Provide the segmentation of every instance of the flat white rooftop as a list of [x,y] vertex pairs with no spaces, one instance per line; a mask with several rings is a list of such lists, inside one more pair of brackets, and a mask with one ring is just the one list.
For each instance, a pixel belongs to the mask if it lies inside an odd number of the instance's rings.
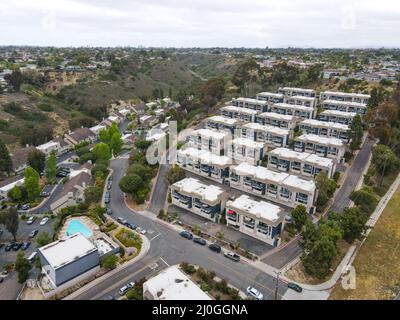
[[182,192],[196,196],[203,200],[210,202],[216,202],[219,198],[225,191],[219,187],[212,185],[208,184],[204,184],[198,180],[193,178],[186,178],[173,184],[174,187],[178,189]]
[[333,100],[328,99],[322,101],[322,104],[328,104],[340,106],[349,106],[362,108],[366,108],[368,106],[364,103],[354,102],[349,101],[345,101]]
[[18,185],[22,185],[24,183],[25,179],[26,178],[22,178],[22,179],[15,181],[11,183],[0,188],[0,192],[5,193],[7,193],[16,186]]
[[325,91],[320,94],[325,95],[331,95],[345,97],[355,97],[366,98],[370,98],[370,95],[366,94],[354,93],[338,92],[332,91]]
[[239,97],[240,98],[236,98],[232,99],[232,101],[245,102],[255,104],[262,105],[266,105],[266,101],[259,100],[251,98]]
[[286,99],[296,99],[301,100],[308,101],[312,102],[313,101],[317,98],[316,97],[312,97],[300,96],[297,95],[289,97]]
[[343,131],[347,131],[349,130],[349,126],[348,125],[339,123],[322,121],[314,119],[306,119],[299,124],[303,125],[307,125],[313,127],[320,127],[334,129]]
[[297,140],[305,142],[309,142],[321,145],[330,146],[341,147],[344,145],[342,141],[343,140],[337,139],[339,138],[324,137],[312,134],[304,134],[295,139]]
[[279,90],[284,90],[288,91],[286,90],[296,91],[307,92],[312,93],[316,91],[312,89],[307,89],[292,87],[282,87],[284,88],[279,88]]
[[333,160],[328,158],[322,157],[319,156],[315,154],[311,154],[308,158],[307,156],[306,162],[310,163],[318,167],[323,167],[327,168],[333,167]]
[[229,157],[225,156],[219,156],[207,151],[203,150],[199,150],[195,148],[191,147],[187,147],[189,148],[182,149],[177,152],[179,156],[183,156],[187,158],[191,158],[191,159],[200,161],[203,164],[211,165],[224,166],[231,164],[231,161]]
[[259,113],[258,117],[268,118],[278,120],[282,120],[287,121],[289,122],[294,120],[294,116],[290,115],[285,115],[273,112],[265,112],[260,114]]
[[341,117],[349,118],[353,118],[358,114],[354,112],[348,112],[336,110],[326,110],[322,112],[321,111],[320,115],[334,116]]
[[257,123],[249,123],[245,125],[242,127],[249,129],[251,129],[257,131],[261,131],[274,134],[281,136],[285,136],[289,135],[289,130],[272,126],[270,125],[264,125]]
[[261,92],[257,94],[257,96],[272,97],[279,98],[283,98],[283,94],[277,93],[265,92]]
[[158,300],[213,300],[181,271],[175,266],[171,266],[152,278],[146,281],[143,285],[143,290],[148,292]]
[[232,144],[236,145],[240,145],[245,146],[251,148],[257,149],[261,149],[264,147],[264,143],[260,142],[257,142],[251,139],[238,137],[232,140]]
[[288,178],[283,181],[283,186],[292,187],[305,191],[310,192],[310,193],[314,191],[316,187],[314,181],[310,180],[306,180],[302,179],[295,175],[290,175]]
[[231,118],[218,115],[207,118],[207,121],[211,121],[219,123],[223,123],[223,124],[232,126],[237,124],[238,122],[238,120]]
[[202,137],[211,138],[218,140],[224,139],[224,138],[229,136],[229,133],[216,131],[209,129],[199,129],[194,131],[189,135],[198,135]]
[[315,165],[321,167],[332,167],[333,165],[333,160],[332,160],[328,158],[318,156],[318,155],[305,152],[297,152],[291,149],[285,148],[275,148],[269,152],[269,155],[273,155],[281,159],[288,160],[294,160],[301,161]]
[[284,214],[284,210],[280,207],[271,203],[263,201],[258,201],[246,195],[241,195],[241,196],[232,201],[228,201],[226,205],[228,209],[229,208],[233,208],[241,210],[252,216],[259,219],[259,218],[267,220],[274,222],[283,218]]
[[93,252],[98,250],[92,242],[85,237],[79,233],[77,233],[70,236],[57,241],[51,243],[38,249],[52,267],[53,269],[57,269]]
[[105,127],[107,126],[103,125],[99,124],[99,125],[94,126],[90,128],[88,128],[92,131],[96,132],[107,128]]
[[38,146],[36,148],[40,150],[45,150],[49,148],[59,146],[59,143],[58,142],[50,141],[46,143]]
[[229,106],[222,107],[221,110],[232,112],[234,112],[246,114],[251,115],[255,115],[259,113],[258,111],[246,108],[229,105]]
[[313,112],[315,110],[311,107],[309,107],[301,105],[296,105],[284,103],[277,103],[273,105],[275,107],[287,109],[291,109],[301,111],[309,112]]

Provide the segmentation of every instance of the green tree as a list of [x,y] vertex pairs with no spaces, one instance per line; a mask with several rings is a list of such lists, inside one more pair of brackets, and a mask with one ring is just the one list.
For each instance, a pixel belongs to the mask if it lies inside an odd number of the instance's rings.
[[57,160],[56,153],[54,152],[52,152],[46,162],[45,173],[45,175],[47,182],[52,183],[54,183],[56,177],[57,169]]
[[299,205],[291,211],[291,215],[293,219],[293,223],[297,231],[301,231],[307,219],[309,219],[306,207],[303,205]]
[[321,171],[315,178],[315,183],[318,190],[318,192],[317,207],[321,208],[322,207],[326,204],[328,200],[332,197],[337,187],[337,186],[336,182],[332,179],[328,178],[326,172]]
[[105,160],[110,160],[111,158],[111,151],[109,146],[105,143],[102,142],[97,144],[96,145],[93,149],[92,152],[96,158],[98,161],[98,159]]
[[4,141],[0,140],[0,172],[4,172],[8,173],[12,171],[12,161],[7,148],[3,142]]
[[37,234],[36,242],[38,247],[41,247],[46,245],[52,242],[52,238],[49,234],[48,232],[44,231],[40,231],[38,235]]
[[181,168],[179,166],[175,165],[170,169],[169,170],[166,175],[166,182],[170,185],[174,184],[176,182],[181,180],[185,178],[185,171]]
[[32,266],[28,260],[24,257],[24,253],[21,251],[17,253],[15,264],[15,270],[17,271],[18,275],[18,281],[19,283],[23,283],[27,280],[29,275],[29,271],[31,270]]
[[85,201],[88,205],[99,202],[101,200],[102,194],[102,189],[96,186],[93,186],[86,188],[84,192]]
[[143,181],[141,177],[135,174],[130,174],[132,175],[126,175],[120,180],[119,185],[120,189],[124,192],[127,193],[132,194],[138,191],[143,185]]
[[388,173],[393,171],[399,167],[399,160],[395,153],[387,146],[386,146],[382,144],[378,144],[373,150],[372,157],[372,161],[376,167],[379,172],[381,173],[382,177],[386,175]]
[[15,186],[7,193],[8,198],[14,202],[20,203],[23,198],[23,194],[21,188],[19,186]]
[[12,86],[15,91],[20,91],[20,88],[24,80],[24,77],[22,73],[18,70],[16,71],[14,71],[10,74],[6,74],[4,77],[4,79],[8,82],[10,86]]
[[101,259],[100,263],[101,267],[110,270],[115,269],[117,265],[118,261],[118,257],[114,254],[107,256]]
[[14,241],[16,241],[16,236],[18,231],[19,223],[19,219],[17,211],[17,209],[13,207],[10,207],[10,208],[0,214],[0,223],[4,224],[4,225],[8,231],[12,234]]
[[339,215],[335,214],[329,219],[335,219],[339,222],[343,231],[343,238],[349,243],[353,243],[356,239],[361,240],[366,229],[366,223],[368,220],[368,214],[367,214],[356,207],[347,208]]
[[118,153],[122,150],[123,142],[120,132],[117,132],[112,135],[111,140],[110,147],[114,156],[118,155]]
[[349,197],[354,203],[357,206],[364,212],[368,214],[371,214],[375,209],[378,203],[378,199],[375,196],[372,190],[368,187],[363,187],[362,189],[355,191],[352,192]]
[[29,200],[32,201],[39,196],[40,192],[39,179],[39,175],[36,170],[31,167],[27,167],[24,172],[25,181],[24,183],[27,191],[28,197]]
[[350,147],[351,151],[355,151],[355,150],[359,149],[362,141],[363,133],[363,128],[362,121],[360,115],[357,114],[354,118],[352,122],[349,127],[350,131],[349,133],[349,137],[351,140]]
[[39,150],[35,149],[28,154],[28,165],[38,172],[42,172],[44,170],[46,162],[45,154]]

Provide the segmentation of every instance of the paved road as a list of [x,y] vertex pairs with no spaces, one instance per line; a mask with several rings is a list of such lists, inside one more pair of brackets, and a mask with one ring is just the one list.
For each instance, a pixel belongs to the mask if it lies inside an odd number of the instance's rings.
[[[207,247],[203,247],[183,238],[176,232],[154,220],[155,214],[149,212],[149,217],[134,213],[125,206],[124,201],[124,196],[118,185],[119,179],[123,176],[127,163],[127,159],[114,159],[111,164],[113,171],[113,187],[111,191],[111,207],[113,211],[112,217],[115,219],[120,216],[137,225],[144,227],[148,232],[146,236],[150,239],[151,245],[150,249],[146,256],[139,262],[128,267],[123,271],[111,277],[107,280],[93,287],[84,293],[77,297],[77,299],[106,299],[111,295],[115,295],[120,287],[127,282],[137,280],[144,276],[148,276],[159,270],[165,268],[169,265],[178,264],[183,261],[202,266],[206,269],[215,271],[218,277],[226,279],[230,283],[244,291],[248,285],[253,286],[259,289],[264,295],[265,299],[274,299],[275,278],[268,275],[246,263],[237,263],[227,259],[222,254],[218,254],[210,251]],[[279,282],[279,297],[285,293],[287,288],[285,283]],[[153,270],[151,267],[156,262],[158,266],[157,270]]]
[[158,214],[160,210],[164,208],[164,205],[167,197],[168,187],[165,181],[165,178],[167,173],[171,166],[168,164],[160,164],[160,165],[157,178],[152,195],[151,202],[149,207],[150,211]]

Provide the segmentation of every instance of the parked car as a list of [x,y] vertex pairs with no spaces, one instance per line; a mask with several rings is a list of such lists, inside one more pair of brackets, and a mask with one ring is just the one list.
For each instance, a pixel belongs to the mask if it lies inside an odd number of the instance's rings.
[[21,210],[28,210],[30,208],[30,204],[24,204],[21,206]]
[[209,245],[209,248],[213,251],[219,253],[221,252],[221,246],[215,243],[213,243]]
[[258,290],[253,287],[249,287],[251,286],[247,287],[246,292],[249,296],[257,300],[262,300],[263,298],[263,294]]
[[136,228],[136,225],[132,223],[127,223],[126,226],[133,230],[137,229]]
[[107,189],[110,190],[111,190],[112,186],[112,182],[109,182],[107,185]]
[[22,244],[21,249],[25,251],[26,250],[28,249],[31,243],[30,242],[26,242]]
[[138,227],[137,226],[136,231],[143,235],[147,233],[147,232],[144,228],[140,227]]
[[8,243],[5,247],[5,251],[10,251],[13,247],[13,243]]
[[50,192],[48,191],[42,191],[40,194],[41,197],[49,197],[50,196]]
[[240,261],[240,256],[233,252],[229,251],[230,252],[226,252],[225,251],[224,256],[234,261]]
[[124,225],[125,225],[129,222],[127,220],[121,217],[118,217],[117,220],[118,222]]
[[112,209],[109,207],[107,207],[106,212],[109,216],[110,215],[112,214]]
[[128,283],[119,289],[119,293],[121,296],[125,294],[129,289],[133,288],[133,287],[135,283],[134,282],[130,282]]
[[181,236],[187,239],[192,240],[193,238],[193,236],[190,232],[186,231],[182,231],[181,233],[180,231],[180,236]]
[[34,216],[30,216],[27,221],[28,226],[29,225],[33,224],[36,219],[36,217]]
[[60,171],[56,173],[56,177],[61,177],[63,178],[68,176],[69,174],[67,172],[63,171]]
[[298,285],[295,283],[289,282],[288,284],[288,288],[289,288],[299,293],[303,292],[302,291],[302,287]]
[[44,217],[40,222],[40,225],[45,225],[49,220],[49,218],[48,217]]
[[16,242],[16,244],[15,242],[12,248],[13,251],[17,251],[21,248],[23,244],[21,243]]
[[36,229],[34,230],[32,230],[29,234],[29,238],[33,238],[38,234],[38,230]]
[[194,238],[193,241],[194,242],[201,245],[206,245],[206,241],[204,239],[200,238]]

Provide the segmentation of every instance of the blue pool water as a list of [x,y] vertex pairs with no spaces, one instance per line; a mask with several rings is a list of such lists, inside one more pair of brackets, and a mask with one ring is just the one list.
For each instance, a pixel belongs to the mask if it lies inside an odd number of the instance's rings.
[[69,236],[71,235],[79,232],[80,233],[87,238],[91,237],[93,233],[91,233],[93,232],[89,229],[78,220],[71,220],[71,221],[69,224],[65,233],[65,236]]

